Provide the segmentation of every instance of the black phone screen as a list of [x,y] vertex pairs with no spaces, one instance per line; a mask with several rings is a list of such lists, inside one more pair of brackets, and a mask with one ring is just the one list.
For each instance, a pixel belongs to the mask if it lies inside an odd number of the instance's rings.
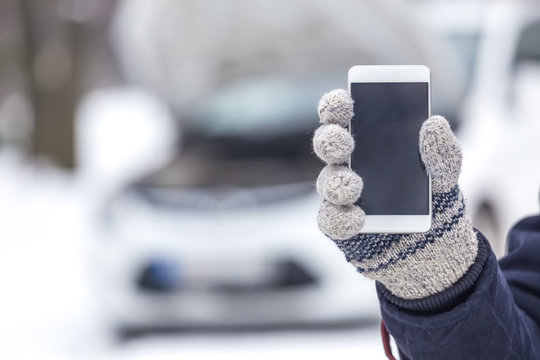
[[427,82],[403,82],[395,83],[387,82],[385,83],[351,83],[351,95],[354,101],[354,115],[351,121],[351,133],[355,140],[355,149],[351,156],[351,168],[361,176],[364,182],[364,190],[358,202],[367,215],[429,215],[429,180],[420,157],[418,145],[419,131],[424,120],[428,119],[428,96],[429,88]]

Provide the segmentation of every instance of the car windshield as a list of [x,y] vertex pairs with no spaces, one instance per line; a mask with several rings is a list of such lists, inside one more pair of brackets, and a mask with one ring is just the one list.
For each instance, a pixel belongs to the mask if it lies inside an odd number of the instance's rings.
[[290,77],[276,77],[236,83],[218,92],[196,105],[189,113],[188,120],[184,119],[182,151],[174,162],[143,180],[144,185],[175,187],[197,188],[212,187],[242,187],[267,186],[314,181],[323,164],[313,155],[311,147],[311,135],[317,124],[316,104],[319,97],[327,89],[340,86],[341,78],[330,76],[313,80]]

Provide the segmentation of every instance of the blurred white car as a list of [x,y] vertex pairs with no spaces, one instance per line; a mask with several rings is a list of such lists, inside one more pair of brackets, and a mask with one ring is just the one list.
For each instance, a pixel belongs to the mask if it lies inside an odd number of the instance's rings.
[[506,1],[494,3],[487,14],[479,50],[475,76],[463,115],[463,124],[460,134],[467,156],[464,162],[464,174],[475,172],[474,179],[465,177],[462,184],[469,197],[470,206],[479,213],[482,208],[489,210],[497,226],[495,250],[501,255],[504,251],[504,237],[513,224],[523,217],[539,213],[540,169],[540,69],[540,8],[537,3],[526,1]]
[[[491,241],[495,251],[500,257],[504,252],[506,234],[513,224],[525,216],[538,213],[539,207],[538,197],[540,188],[540,157],[540,4],[529,1],[437,1],[424,7],[426,21],[431,22],[432,28],[454,45],[471,75],[458,133],[464,149],[464,163],[460,183],[463,189],[476,225]],[[435,14],[446,13],[442,21]]]
[[[329,84],[322,82],[317,86],[309,82],[299,89],[283,80],[271,79],[233,87],[208,99],[200,110],[194,111],[190,135],[176,161],[129,186],[108,202],[101,224],[99,268],[107,301],[107,311],[114,326],[125,331],[154,328],[325,323],[344,323],[377,318],[378,306],[373,283],[356,274],[333,243],[319,232],[315,221],[321,200],[315,192],[313,183],[322,164],[312,153],[310,142],[314,103],[299,101],[290,106],[268,108],[259,104],[266,99],[285,100],[299,93],[317,97]],[[240,104],[247,96],[253,101]]]
[[460,182],[466,196],[476,224],[491,240],[497,255],[503,255],[506,235],[513,224],[525,216],[538,213],[539,207],[538,196],[540,188],[540,86],[540,6],[534,1],[498,1],[494,2],[464,2],[460,17],[457,23],[462,28],[447,32],[462,44],[461,52],[470,67],[472,76],[465,105],[461,116],[462,120],[458,135],[463,145],[465,157]]
[[[97,265],[107,319],[113,327],[125,331],[158,328],[347,323],[378,318],[378,305],[373,283],[356,274],[333,243],[318,231],[315,218],[322,199],[315,193],[314,182],[323,165],[311,152],[311,135],[317,125],[316,103],[324,92],[346,85],[346,70],[357,63],[423,63],[429,65],[438,84],[434,92],[434,111],[444,113],[457,109],[461,90],[460,66],[444,60],[445,45],[433,42],[394,1],[337,2],[298,2],[287,17],[260,8],[280,3],[237,0],[236,4],[249,16],[233,26],[223,18],[224,4],[218,0],[199,6],[186,7],[184,2],[124,0],[114,33],[122,62],[132,80],[158,92],[178,117],[180,126],[179,156],[175,161],[118,191],[104,207],[97,237]],[[199,28],[198,41],[191,40],[190,26]]]

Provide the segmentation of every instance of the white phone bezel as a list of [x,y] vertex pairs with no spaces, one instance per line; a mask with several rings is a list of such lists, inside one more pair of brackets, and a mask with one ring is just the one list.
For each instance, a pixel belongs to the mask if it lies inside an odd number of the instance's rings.
[[[348,87],[349,95],[351,92],[351,83],[362,82],[428,82],[428,117],[431,116],[431,85],[430,72],[429,68],[423,65],[358,65],[350,68],[348,75]],[[431,228],[432,216],[432,211],[431,206],[432,202],[431,177],[429,177],[429,215],[366,215],[364,224],[361,233],[417,233],[426,232]],[[351,125],[349,121],[349,131],[351,131]],[[349,157],[349,169],[351,163]]]

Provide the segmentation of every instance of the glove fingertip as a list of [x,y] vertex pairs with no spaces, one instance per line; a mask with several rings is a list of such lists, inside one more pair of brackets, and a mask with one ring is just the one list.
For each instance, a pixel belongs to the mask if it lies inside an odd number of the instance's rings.
[[318,193],[326,200],[336,205],[350,205],[355,203],[360,197],[363,187],[363,183],[362,178],[353,171],[344,166],[332,165],[328,165],[322,169],[317,179],[316,186]]
[[365,220],[365,213],[360,207],[353,205],[340,206],[332,204],[328,201],[324,201],[319,211],[318,218],[318,225],[320,230],[326,235],[335,240],[343,240],[348,239],[359,233],[361,230]]
[[354,140],[348,131],[338,125],[331,124],[329,125],[323,125],[316,130],[313,139],[313,148],[317,156],[322,160],[329,164],[340,164],[345,163],[352,152],[354,148]]
[[420,155],[426,167],[427,171],[437,183],[443,184],[443,188],[450,188],[457,183],[461,169],[462,159],[462,153],[461,146],[451,129],[446,119],[441,116],[433,116],[424,122],[420,131],[419,144]]
[[321,124],[335,124],[345,128],[348,127],[350,120],[354,114],[353,111],[353,100],[345,89],[336,89],[323,95],[319,102],[318,109]]

